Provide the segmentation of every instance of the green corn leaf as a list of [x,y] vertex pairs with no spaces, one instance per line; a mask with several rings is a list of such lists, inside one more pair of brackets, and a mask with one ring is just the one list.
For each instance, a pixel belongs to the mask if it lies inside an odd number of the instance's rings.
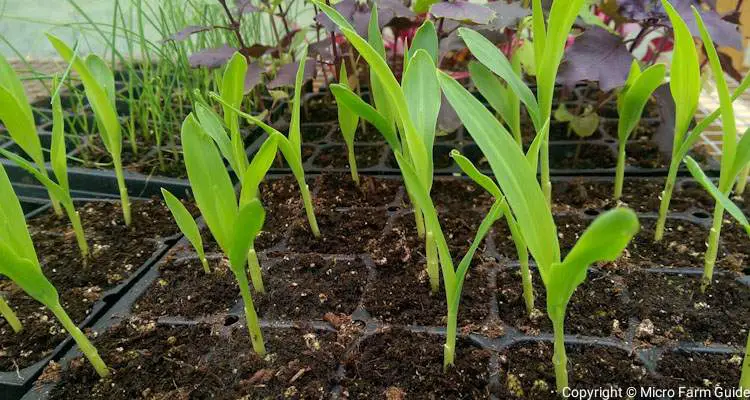
[[541,130],[539,132],[535,137],[530,146],[526,154],[526,158],[530,166],[532,171],[538,171],[538,162],[541,148],[542,144],[546,141],[549,135],[549,131],[550,119],[547,119]]
[[[0,163],[0,242],[5,242],[21,259],[37,260],[35,249],[27,228],[24,213],[9,179],[4,167]],[[2,263],[0,263],[0,268],[2,267]]]
[[[84,61],[70,49],[67,45],[54,35],[47,33],[46,36],[50,42],[64,60],[72,65],[73,69],[77,72],[84,85],[86,94],[93,109],[94,109],[97,120],[102,127],[100,134],[101,134],[105,145],[121,141],[120,126],[115,110],[115,106],[111,99],[107,83],[104,86],[99,80],[106,81],[105,74],[98,70],[101,65],[93,58]],[[97,65],[97,72],[91,71],[87,64]],[[107,148],[114,155],[113,149]]]
[[[221,88],[221,96],[236,109],[240,108],[244,94],[244,82],[248,67],[246,58],[238,52],[235,52],[233,56],[229,61],[222,77]],[[223,106],[224,117],[224,121],[230,132],[230,140],[232,152],[232,158],[227,160],[233,163],[232,168],[241,180],[246,169],[248,164],[243,141],[239,128],[239,121],[237,113],[227,106]],[[217,131],[216,136],[220,135]],[[220,147],[223,153],[224,149]]]
[[0,54],[0,121],[2,121],[11,137],[31,158],[41,169],[44,165],[44,158],[31,109],[21,81],[6,59]]
[[[356,132],[359,121],[359,118],[357,114],[347,107],[346,102],[337,102],[339,126],[343,137],[348,146],[353,146]],[[349,88],[348,81],[348,77],[345,65],[342,63],[340,75],[340,85]]]
[[356,94],[350,89],[339,84],[332,84],[330,88],[336,99],[337,103],[342,104],[365,120],[369,122],[382,134],[389,145],[395,151],[401,151],[401,145],[393,126],[392,122],[388,120],[377,110],[365,102]]
[[691,157],[687,156],[684,161],[688,169],[696,181],[700,183],[718,203],[722,204],[726,211],[732,215],[745,229],[750,236],[750,224],[741,209],[716,187],[701,169],[698,163]]
[[185,162],[189,180],[198,206],[212,234],[223,251],[227,254],[232,242],[233,224],[237,214],[237,199],[228,172],[224,166],[221,156],[212,140],[204,131],[191,112],[182,124],[181,136]]
[[253,248],[255,239],[262,229],[265,219],[266,213],[258,199],[254,199],[240,208],[232,227],[233,232],[231,245],[227,254],[230,260],[230,264],[235,274],[245,274],[245,267],[248,251]]
[[[537,75],[539,106],[543,111],[551,108],[557,74],[572,26],[576,19],[585,0],[570,0],[568,1],[554,1],[551,7],[548,21],[545,44],[541,53],[537,50]],[[541,6],[537,7],[538,0],[534,3],[534,33],[537,34],[537,19],[541,14]],[[535,36],[535,45],[537,40]]]
[[[111,110],[116,116],[115,109],[115,95],[114,76],[104,60],[94,54],[89,54],[85,59],[85,64],[94,79],[97,83],[104,91],[106,95],[106,100],[102,104],[91,102],[91,105],[94,110],[94,115],[106,148],[108,152],[114,156],[121,154],[121,131],[118,123],[116,128],[107,124],[102,113],[104,109]],[[87,98],[90,91],[86,88]]]
[[67,161],[65,140],[64,133],[65,128],[64,123],[63,113],[59,96],[54,96],[52,100],[53,121],[51,147],[50,150],[50,163],[55,176],[58,183],[63,190],[69,192],[69,183],[67,171]]
[[53,197],[63,201],[68,200],[69,196],[68,192],[62,189],[58,184],[54,182],[44,173],[40,171],[31,163],[22,157],[4,149],[0,149],[0,154],[1,154],[35,177],[38,181],[44,185]]
[[625,88],[619,97],[618,106],[619,121],[618,126],[618,137],[621,142],[627,141],[632,132],[637,126],[646,105],[653,92],[662,84],[666,73],[666,67],[662,64],[658,64],[654,65],[642,72],[639,71],[637,61],[633,61],[633,65],[631,69],[631,74]]
[[468,131],[488,160],[496,179],[515,215],[530,249],[542,271],[548,268],[560,258],[556,229],[551,212],[536,178],[536,171],[532,169],[524,154],[505,129],[481,103],[455,80],[442,72],[438,72],[438,77],[444,93]]
[[701,88],[700,63],[692,35],[686,23],[667,0],[661,0],[673,26],[674,36],[674,45],[675,49],[673,53],[670,74],[670,89],[676,105],[675,133],[675,143],[680,143],[688,129],[697,108]]
[[278,134],[270,137],[264,142],[256,153],[247,170],[244,177],[240,199],[240,207],[248,204],[254,199],[259,198],[259,188],[260,184],[273,164],[278,148],[278,138],[284,135]]
[[421,137],[427,159],[425,165],[418,165],[420,171],[423,175],[423,183],[428,190],[432,187],[433,165],[433,147],[438,117],[441,106],[441,95],[440,88],[435,71],[435,67],[429,54],[422,49],[416,51],[407,69],[402,81],[403,90],[416,131]]
[[532,0],[532,26],[534,50],[534,56],[537,65],[541,62],[545,49],[547,38],[546,28],[543,9],[542,7],[541,0]]
[[424,13],[429,11],[432,5],[440,1],[438,0],[416,0],[414,3],[413,8],[414,12],[418,14]]
[[726,190],[731,187],[736,179],[736,175],[729,176],[734,163],[737,145],[737,132],[735,116],[731,97],[719,57],[710,35],[707,30],[700,14],[695,7],[691,7],[693,12],[703,41],[716,84],[716,89],[719,96],[722,119],[723,137],[723,152],[721,158],[721,163],[720,186],[722,190]]
[[534,125],[537,130],[541,127],[542,121],[539,106],[533,93],[520,77],[515,71],[511,63],[505,56],[493,43],[477,32],[467,28],[459,28],[459,35],[476,58],[480,62],[507,83],[510,89],[518,96],[520,100],[525,106]]
[[511,104],[508,100],[507,95],[508,90],[496,76],[489,69],[479,62],[474,61],[470,61],[468,68],[470,75],[472,81],[482,96],[486,99],[489,104],[501,117],[508,126],[512,118]]
[[[220,118],[213,109],[199,102],[195,103],[195,115],[204,131],[211,137],[218,147],[221,153],[230,165],[234,172],[239,176],[241,172],[240,169],[242,165],[236,158],[233,149],[233,145]],[[243,158],[247,158],[243,153]],[[234,112],[230,110],[228,112]]]
[[[394,130],[395,120],[395,112],[391,107],[384,87],[374,70],[370,70],[371,93],[373,104],[377,110],[381,113],[391,126],[390,130]],[[368,42],[371,46],[381,58],[385,59],[386,55],[385,47],[379,25],[377,3],[373,3],[368,29]]]
[[730,176],[739,176],[741,171],[750,163],[750,128],[748,128],[743,135],[739,142],[737,146],[736,155],[733,166],[730,171]]
[[202,239],[199,227],[190,213],[180,200],[167,190],[162,187],[161,192],[167,206],[170,210],[178,226],[181,231],[194,247],[196,251],[202,259],[205,257]]
[[438,47],[438,36],[434,24],[428,19],[419,28],[410,44],[410,47],[408,51],[408,60],[411,60],[417,51],[421,49],[426,51],[430,56],[432,58],[433,64],[437,65],[439,52]]
[[576,288],[585,280],[589,266],[596,262],[616,260],[640,228],[637,216],[633,211],[627,208],[619,208],[609,211],[595,219],[582,235],[563,262],[554,264],[549,272],[549,276],[545,283],[547,290],[547,298],[548,310],[566,306]]
[[20,257],[10,246],[10,244],[4,240],[0,242],[0,257],[3,261],[0,265],[0,275],[5,275],[14,282],[30,296],[41,303],[47,306],[57,304],[59,301],[58,293],[55,288],[44,275],[36,260],[32,260]]
[[307,46],[305,46],[299,56],[299,66],[296,76],[294,92],[294,97],[292,107],[292,117],[289,130],[289,139],[296,149],[299,158],[301,159],[301,142],[300,119],[301,95],[305,66],[307,55]]
[[462,155],[458,150],[452,150],[450,154],[452,158],[456,161],[461,170],[475,182],[482,187],[496,199],[503,199],[504,197],[500,189],[490,177],[480,172],[470,160]]

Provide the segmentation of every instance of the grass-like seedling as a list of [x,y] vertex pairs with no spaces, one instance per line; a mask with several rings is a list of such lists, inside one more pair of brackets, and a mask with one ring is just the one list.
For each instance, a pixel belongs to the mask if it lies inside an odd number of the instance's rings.
[[[319,237],[320,233],[309,188],[305,180],[305,175],[302,160],[300,117],[301,93],[304,75],[304,71],[307,54],[306,47],[301,53],[298,71],[296,76],[295,91],[292,107],[292,117],[288,137],[284,135],[258,118],[243,112],[228,100],[216,93],[210,93],[210,97],[219,102],[224,108],[247,120],[252,124],[261,127],[270,137],[274,139],[287,162],[298,184],[311,230],[315,237]],[[222,152],[226,151],[222,147]]]
[[568,386],[567,361],[564,342],[564,320],[568,303],[576,288],[585,280],[589,265],[599,261],[612,261],[616,259],[639,229],[639,222],[634,212],[626,208],[617,208],[601,215],[588,227],[568,255],[562,260],[556,229],[551,210],[543,191],[536,179],[536,169],[537,157],[533,148],[545,139],[543,132],[537,135],[537,139],[528,155],[524,154],[506,130],[482,104],[458,82],[442,72],[437,73],[444,93],[468,131],[487,158],[498,184],[516,219],[518,226],[535,261],[547,291],[547,313],[553,325],[554,337],[554,354],[553,359],[558,393]]
[[210,268],[206,257],[202,239],[199,228],[189,211],[182,203],[179,199],[166,189],[162,188],[161,191],[166,204],[174,218],[180,230],[190,242],[198,255],[205,273],[210,274]]
[[[511,89],[488,68],[479,62],[471,61],[468,66],[471,79],[475,86],[499,116],[513,136],[519,146],[523,145],[521,125],[521,101],[514,91]],[[515,73],[521,78],[522,73],[520,55],[515,51],[511,59],[511,64]]]
[[[23,84],[16,73],[4,57],[0,54],[0,121],[2,121],[11,137],[15,142],[31,159],[35,165],[35,169],[46,177],[47,173],[42,147],[36,128],[35,121],[29,102],[24,90]],[[59,199],[50,191],[49,196],[54,210],[57,215],[63,215]]]
[[[367,62],[371,71],[371,85],[376,109],[366,103],[346,86],[332,84],[332,90],[338,101],[375,126],[384,136],[394,154],[403,156],[401,162],[408,162],[417,173],[420,181],[420,187],[430,192],[433,184],[433,147],[441,102],[440,89],[434,72],[437,59],[437,33],[433,24],[428,20],[418,29],[411,48],[406,51],[404,71],[400,85],[386,61],[384,48],[377,21],[377,9],[373,7],[369,28],[370,34],[370,43],[358,35],[350,23],[333,8],[319,1],[314,1],[339,27],[351,44]],[[413,203],[418,233],[426,242],[427,269],[433,293],[439,290],[439,267],[435,233],[430,231],[430,226],[426,224],[424,212],[414,197],[416,195],[407,180],[406,190]]]
[[8,303],[6,302],[2,296],[0,296],[0,314],[8,323],[16,334],[23,330],[23,326],[15,313]]
[[[710,35],[699,12],[693,7],[693,13],[697,23],[715,80],[716,87],[720,101],[720,107],[722,116],[723,142],[719,183],[719,190],[726,195],[730,193],[738,178],[750,160],[750,137],[744,136],[738,145],[736,124],[732,101],[719,57]],[[720,202],[716,202],[713,217],[713,224],[709,234],[707,250],[705,254],[704,271],[702,286],[703,290],[711,284],[713,273],[718,251],[718,242],[720,237],[724,213],[724,205]]]
[[[717,205],[721,205],[728,213],[734,217],[737,221],[745,230],[750,238],[750,223],[739,207],[731,201],[729,197],[713,184],[711,181],[700,168],[699,164],[689,156],[685,158],[685,163],[693,177],[713,196],[716,201]],[[749,333],[745,353],[742,365],[739,387],[746,390],[750,388],[750,335]],[[745,152],[741,155],[738,153],[737,161],[742,162],[743,160],[746,162],[750,161],[750,139],[745,143],[741,143],[740,146]]]
[[85,264],[89,254],[89,248],[85,236],[79,213],[76,210],[71,196],[67,173],[67,164],[63,114],[59,95],[55,95],[52,99],[53,115],[53,127],[50,154],[50,163],[57,182],[55,182],[47,175],[46,170],[39,170],[31,163],[18,155],[0,148],[0,153],[17,164],[32,175],[47,188],[48,192],[62,205],[69,219],[74,230],[78,246]]
[[[359,186],[359,177],[357,167],[354,144],[355,136],[360,117],[343,103],[337,103],[338,117],[340,130],[346,144],[348,157],[352,179]],[[346,66],[342,62],[341,70],[339,77],[339,84],[349,88],[348,76],[346,70]]]
[[662,64],[656,64],[641,72],[638,60],[633,60],[629,75],[624,88],[619,92],[617,105],[619,117],[618,126],[618,157],[617,161],[614,196],[616,200],[620,199],[622,193],[626,160],[626,146],[630,136],[637,126],[646,105],[653,92],[661,85],[666,73],[666,67]]
[[[58,293],[56,289],[43,273],[28,230],[22,208],[4,168],[0,164],[0,274],[7,276],[31,297],[45,306],[53,313],[66,331],[70,334],[101,377],[109,376],[109,370],[94,347],[61,306]],[[10,321],[14,318],[3,312],[3,316]],[[0,309],[6,307],[3,301]]]
[[84,60],[62,41],[54,35],[48,33],[47,38],[63,59],[70,64],[78,74],[83,83],[87,97],[92,107],[101,139],[112,158],[119,189],[123,214],[126,225],[130,225],[131,219],[130,204],[124,176],[121,154],[122,148],[122,139],[120,122],[117,117],[115,102],[115,89],[113,73],[101,58],[93,54],[89,54]]
[[[237,279],[244,304],[245,316],[254,351],[260,355],[265,355],[265,347],[253,301],[245,268],[249,251],[253,248],[255,239],[261,230],[265,219],[265,211],[259,199],[254,196],[257,191],[256,187],[253,196],[244,193],[250,189],[244,186],[238,203],[229,173],[224,166],[222,158],[213,141],[197,121],[191,113],[183,123],[181,135],[186,167],[189,179],[196,203],[211,233],[221,249],[229,259],[230,268]],[[193,225],[188,224],[191,230]]]
[[459,28],[459,34],[478,61],[506,82],[509,88],[516,94],[527,109],[537,133],[546,137],[540,148],[541,182],[545,198],[551,203],[551,187],[549,161],[549,149],[548,132],[541,132],[542,124],[552,116],[552,105],[556,78],[571,28],[584,4],[584,0],[554,1],[549,11],[548,23],[545,22],[541,0],[532,0],[532,29],[536,68],[537,93],[536,98],[514,69],[513,65],[501,51],[490,41],[480,34],[467,28]]

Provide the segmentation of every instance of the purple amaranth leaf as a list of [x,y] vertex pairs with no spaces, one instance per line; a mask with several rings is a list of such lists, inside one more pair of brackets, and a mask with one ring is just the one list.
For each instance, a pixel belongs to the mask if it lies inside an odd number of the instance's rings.
[[238,15],[242,15],[251,13],[259,11],[259,9],[253,5],[252,4],[250,0],[236,0],[235,5],[236,3],[236,12]]
[[381,0],[377,2],[379,21],[380,28],[395,23],[402,24],[413,19],[416,15],[411,9],[405,6],[401,0]]
[[[275,89],[286,86],[294,86],[296,78],[297,71],[299,68],[299,62],[294,62],[292,63],[286,64],[279,68],[275,77],[267,86],[270,89]],[[311,60],[307,60],[305,67],[304,78],[303,83],[315,78],[317,69],[316,63]]]
[[329,35],[326,38],[308,45],[308,50],[310,55],[314,57],[316,56],[320,56],[322,61],[327,62],[333,62],[334,58],[331,47],[331,39]]
[[481,28],[501,31],[507,28],[516,26],[520,20],[531,14],[531,8],[525,8],[518,3],[511,3],[509,4],[502,0],[498,1],[492,2],[483,5],[495,12],[495,18]]
[[[370,17],[370,11],[368,7],[364,5],[360,5],[356,0],[343,0],[335,5],[334,8],[348,21],[353,25],[358,34],[363,36],[366,35],[368,22]],[[338,26],[330,20],[326,14],[321,12],[314,18],[323,28],[327,32],[333,31],[338,33],[340,30]]]
[[262,79],[262,74],[266,71],[258,62],[254,62],[249,64],[245,77],[244,84],[244,92],[245,94],[249,93],[252,89],[260,83]]
[[255,44],[251,46],[242,50],[242,53],[247,56],[254,58],[258,58],[265,54],[269,49],[273,49],[271,47],[260,44]]
[[442,2],[436,3],[431,7],[430,12],[433,16],[451,19],[459,21],[469,22],[482,25],[490,23],[495,17],[495,12],[484,5],[466,2],[460,2]]
[[225,45],[223,47],[217,48],[209,48],[198,51],[190,55],[189,60],[190,66],[194,68],[200,67],[213,68],[217,68],[223,66],[233,55],[239,49]]
[[187,39],[192,35],[197,33],[215,29],[210,26],[198,26],[192,25],[186,27],[180,31],[173,34],[162,40],[162,43],[170,41],[178,42],[183,41]]
[[621,38],[599,27],[592,27],[576,38],[574,43],[566,52],[564,61],[561,65],[557,81],[566,86],[574,86],[577,82],[584,81],[598,82],[601,90],[608,91],[623,85],[627,79],[632,62],[634,58],[625,45]]
[[654,96],[660,116],[660,122],[658,127],[653,136],[653,139],[661,153],[665,156],[667,160],[671,159],[673,145],[676,113],[676,107],[668,84],[664,84],[654,91]]

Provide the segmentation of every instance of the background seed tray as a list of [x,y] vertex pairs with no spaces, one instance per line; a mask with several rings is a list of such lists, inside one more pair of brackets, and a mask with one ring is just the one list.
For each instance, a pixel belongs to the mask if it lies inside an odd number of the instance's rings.
[[[100,298],[92,305],[87,316],[78,326],[83,330],[91,326],[136,283],[149,268],[162,257],[182,235],[177,234],[160,241],[151,256],[127,278],[115,286],[110,288],[102,293]],[[59,360],[73,344],[72,338],[68,336],[57,345],[50,355],[30,366],[16,371],[0,371],[0,399],[11,399],[18,398],[30,388],[33,383],[41,374],[50,361]],[[22,200],[21,204],[25,210],[30,210],[26,215],[27,220],[46,212],[51,208],[51,204],[47,202],[42,203],[37,197],[26,197],[24,191],[15,189]],[[117,201],[98,198],[92,198],[78,197],[73,199],[77,205],[93,201]],[[142,198],[135,198],[132,200],[146,200]]]
[[[529,343],[552,343],[552,334],[542,329],[538,334],[530,334],[519,329],[501,312],[497,297],[498,273],[517,270],[518,262],[498,252],[498,239],[492,233],[486,240],[480,254],[475,261],[472,271],[480,266],[487,272],[481,284],[488,289],[487,302],[488,314],[475,326],[459,325],[459,332],[470,332],[467,337],[478,347],[491,351],[489,386],[497,399],[504,375],[498,373],[500,360],[517,346]],[[706,354],[736,355],[741,353],[743,343],[728,345],[714,343],[670,341],[654,345],[637,339],[637,331],[641,321],[629,316],[627,328],[619,334],[598,336],[570,333],[565,337],[569,350],[580,347],[618,349],[632,356],[634,362],[641,363],[649,373],[648,378],[659,382],[659,356],[676,352],[689,352],[697,357]],[[444,335],[444,329],[441,325],[390,323],[368,311],[365,298],[378,281],[378,265],[369,252],[355,254],[315,253],[326,260],[360,260],[367,271],[366,278],[360,275],[356,278],[366,280],[356,308],[351,314],[352,319],[359,322],[361,329],[359,339],[348,347],[346,354],[351,354],[367,338],[380,333],[388,326],[416,333],[425,333],[439,337]],[[106,334],[107,328],[139,313],[133,306],[154,284],[160,277],[159,266],[168,263],[186,264],[197,259],[189,243],[183,238],[169,253],[145,272],[106,314],[91,326],[99,334]],[[178,315],[159,317],[157,324],[190,326],[200,323],[206,323],[221,327],[243,329],[244,321],[242,303],[239,299],[229,311],[198,318],[186,318]],[[266,280],[272,276],[277,265],[287,258],[294,260],[310,253],[296,252],[288,246],[293,229],[289,228],[279,243],[258,252]],[[405,200],[402,187],[393,199],[378,207],[333,207],[329,209],[339,213],[351,211],[375,210],[388,217],[380,237],[386,235],[399,217],[410,216],[408,209],[401,208]],[[318,330],[332,331],[336,329],[322,318],[293,318],[289,319],[263,319],[262,326],[268,328],[311,326]],[[680,276],[698,281],[703,270],[699,268],[663,268],[643,268],[638,271],[649,276]],[[685,221],[709,227],[710,219],[696,216],[698,208],[672,214],[669,221]],[[627,276],[633,271],[623,270],[609,271],[605,265],[591,270],[592,277],[610,274],[616,276]],[[331,393],[340,393],[342,380],[347,369],[341,364],[332,374],[336,377]],[[52,386],[45,385],[28,393],[23,399],[43,399]],[[750,278],[719,272],[717,278],[738,282],[745,286],[750,285]],[[580,211],[556,213],[557,217],[576,213],[587,221],[593,219],[597,213]],[[654,213],[640,213],[641,220],[655,219]],[[66,362],[78,354],[73,348],[65,357]],[[317,183],[310,183],[315,196],[321,189]],[[689,185],[691,180],[681,179],[679,186]],[[210,252],[207,257],[214,259],[222,255]],[[569,322],[576,312],[572,310],[568,314]],[[541,306],[544,301],[537,296],[537,305]],[[626,288],[622,297],[629,296]],[[520,278],[514,284],[520,287]],[[455,179],[438,179],[446,182]],[[608,181],[601,177],[594,180]],[[462,356],[459,350],[457,359]],[[463,298],[469,293],[465,290]]]

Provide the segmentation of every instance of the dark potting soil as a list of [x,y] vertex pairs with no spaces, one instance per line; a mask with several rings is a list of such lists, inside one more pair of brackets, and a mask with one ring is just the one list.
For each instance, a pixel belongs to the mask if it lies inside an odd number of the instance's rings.
[[345,375],[342,381],[343,392],[349,399],[394,399],[413,398],[436,399],[489,399],[488,376],[489,351],[480,349],[461,339],[457,340],[455,366],[443,372],[443,348],[444,340],[442,336],[412,333],[395,328],[385,330],[363,340],[345,359]]
[[[313,162],[314,166],[320,168],[350,168],[349,163],[347,149],[345,145],[333,145],[322,148]],[[355,145],[354,151],[358,169],[370,168],[378,165],[382,159],[383,147],[379,145]]]
[[663,154],[656,143],[652,141],[635,141],[633,142],[629,142],[626,146],[626,158],[627,156],[626,166],[635,167],[650,169],[667,168],[669,167],[669,161]]
[[272,265],[264,276],[265,294],[253,294],[256,307],[260,316],[266,319],[289,320],[320,320],[328,313],[350,315],[357,307],[368,277],[368,271],[361,259],[336,257],[324,258],[317,255],[302,255],[293,257],[285,256]]
[[301,107],[301,120],[304,122],[322,122],[337,121],[338,115],[338,110],[336,106],[328,95],[313,97],[305,102],[305,106]]
[[192,319],[225,313],[236,303],[239,296],[239,288],[234,275],[229,268],[228,261],[224,257],[209,259],[210,274],[205,274],[201,262],[196,258],[192,258],[187,261],[173,258],[164,263],[159,265],[159,278],[154,281],[151,286],[140,298],[133,308],[133,312],[140,317],[154,319],[165,316],[170,317],[182,317]]
[[486,190],[469,180],[443,179],[435,179],[431,193],[431,197],[437,209],[450,215],[463,212],[466,210],[473,210],[482,213],[486,213],[492,206],[494,199]]
[[351,211],[337,211],[329,210],[315,211],[321,235],[319,238],[315,238],[311,232],[307,218],[301,218],[294,221],[287,241],[287,249],[292,252],[328,254],[356,254],[363,253],[369,242],[380,237],[386,222],[383,209],[358,209]]
[[[394,267],[378,268],[373,284],[366,292],[363,300],[364,306],[371,316],[389,324],[432,326],[445,326],[447,309],[444,286],[441,278],[441,287],[437,293],[432,293],[424,262]],[[495,265],[490,262],[474,265],[467,274],[462,294],[458,317],[458,326],[460,331],[465,332],[480,331],[490,313],[490,303],[491,293],[489,285],[488,269]]]
[[[153,201],[135,201],[131,203],[132,223],[129,227],[124,224],[120,204],[115,202],[92,202],[77,206],[90,249],[90,257],[85,267],[74,234],[67,218],[58,218],[51,210],[27,221],[44,274],[59,291],[62,306],[77,324],[83,321],[104,292],[126,279],[154,254],[159,240],[179,233],[168,209],[161,202]],[[0,319],[0,351],[4,356],[0,358],[0,370],[7,371],[26,367],[44,358],[67,336],[50,311],[27,295],[12,282],[4,280],[0,282],[0,291],[17,314],[24,326],[24,331],[14,335],[4,319]]]
[[[302,163],[305,163],[315,154],[316,148],[315,146],[302,144],[301,149],[302,158]],[[289,167],[287,162],[282,153],[279,151],[272,165],[272,168],[279,168],[288,169]]]
[[[452,167],[454,164],[453,160],[450,156],[451,147],[442,145],[436,145],[433,149],[433,168],[438,170],[441,169],[446,169]],[[395,169],[399,169],[398,163],[394,154],[389,148],[388,148],[386,166]]]
[[395,179],[381,179],[360,174],[360,185],[355,184],[350,175],[345,173],[335,174],[329,173],[318,176],[315,181],[315,202],[316,210],[350,207],[386,207],[395,202],[401,187],[401,182]]
[[[650,120],[641,120],[628,139],[629,142],[642,140],[647,141],[653,138],[661,122]],[[613,139],[618,140],[618,121],[609,122],[611,121],[602,121],[600,124],[600,129],[606,133]]]
[[328,135],[332,128],[331,124],[305,124],[301,125],[300,129],[302,141],[304,143],[319,142],[325,139]]
[[[742,361],[742,356],[738,354],[712,354],[692,352],[682,350],[666,351],[658,357],[656,369],[657,377],[649,379],[647,385],[667,389],[675,389],[675,395],[685,399],[703,399],[716,398],[712,396],[703,396],[698,392],[688,393],[687,388],[704,389],[709,389],[713,392],[715,387],[720,386],[727,389],[736,387],[739,381]],[[679,392],[681,386],[685,390],[684,394]],[[725,398],[735,397],[730,395]]]
[[[545,342],[528,342],[514,345],[501,352],[499,370],[491,372],[500,377],[499,398],[560,399],[555,393],[555,376],[552,361],[553,353],[552,344]],[[566,346],[568,361],[569,380],[572,388],[587,389],[614,387],[626,388],[643,386],[643,382],[647,375],[647,370],[639,360],[624,350],[601,346]]]
[[[166,136],[161,146],[161,161],[156,151],[149,151],[157,147],[153,138],[147,139],[139,135],[137,145],[138,153],[134,153],[128,137],[123,138],[122,151],[121,155],[123,166],[125,170],[149,176],[160,176],[174,178],[186,178],[187,174],[179,145],[178,129],[174,134],[175,144],[166,142]],[[87,144],[82,146],[72,165],[97,169],[102,168],[113,169],[111,156],[104,145],[99,135],[90,135]]]
[[[614,336],[623,338],[628,328],[628,315],[624,308],[623,297],[625,287],[622,276],[604,272],[590,271],[585,282],[576,289],[569,304],[565,325],[566,334],[577,334],[589,336],[607,337]],[[546,313],[537,311],[532,316],[528,314],[523,296],[520,269],[503,269],[498,273],[496,290],[500,319],[527,335],[537,335],[542,332],[552,334],[552,325]],[[535,307],[543,310],[546,306],[546,292],[537,271],[531,270],[535,296]]]
[[207,325],[171,327],[159,326],[147,321],[129,320],[108,330],[98,337],[94,343],[112,372],[111,376],[100,380],[88,362],[81,358],[75,360],[69,369],[62,373],[61,382],[52,393],[51,399],[89,399],[128,400],[136,398],[236,399],[297,398],[329,398],[336,366],[351,337],[338,337],[334,332],[322,332],[305,329],[267,329],[263,331],[268,355],[262,359],[253,352],[246,329],[240,323],[223,330]]
[[296,180],[291,176],[287,176],[282,178],[271,180],[267,180],[261,183],[260,187],[260,191],[266,213],[266,219],[261,234],[256,238],[255,247],[258,252],[259,251],[270,248],[277,244],[285,237],[287,232],[294,221],[303,213],[303,204],[298,184]]
[[[667,341],[689,341],[710,343],[715,342],[743,347],[747,338],[747,332],[750,327],[750,288],[738,282],[732,276],[714,276],[714,281],[704,294],[700,292],[701,277],[696,275],[690,276],[667,274],[632,273],[624,277],[630,295],[626,307],[621,309],[640,321],[643,328],[638,330],[641,334],[638,339],[656,344],[662,344]],[[653,334],[648,332],[653,327]]]
[[610,147],[603,145],[587,143],[581,143],[577,144],[573,144],[555,145],[550,147],[550,168],[555,169],[601,169],[614,168],[616,165],[616,157],[613,151]]

